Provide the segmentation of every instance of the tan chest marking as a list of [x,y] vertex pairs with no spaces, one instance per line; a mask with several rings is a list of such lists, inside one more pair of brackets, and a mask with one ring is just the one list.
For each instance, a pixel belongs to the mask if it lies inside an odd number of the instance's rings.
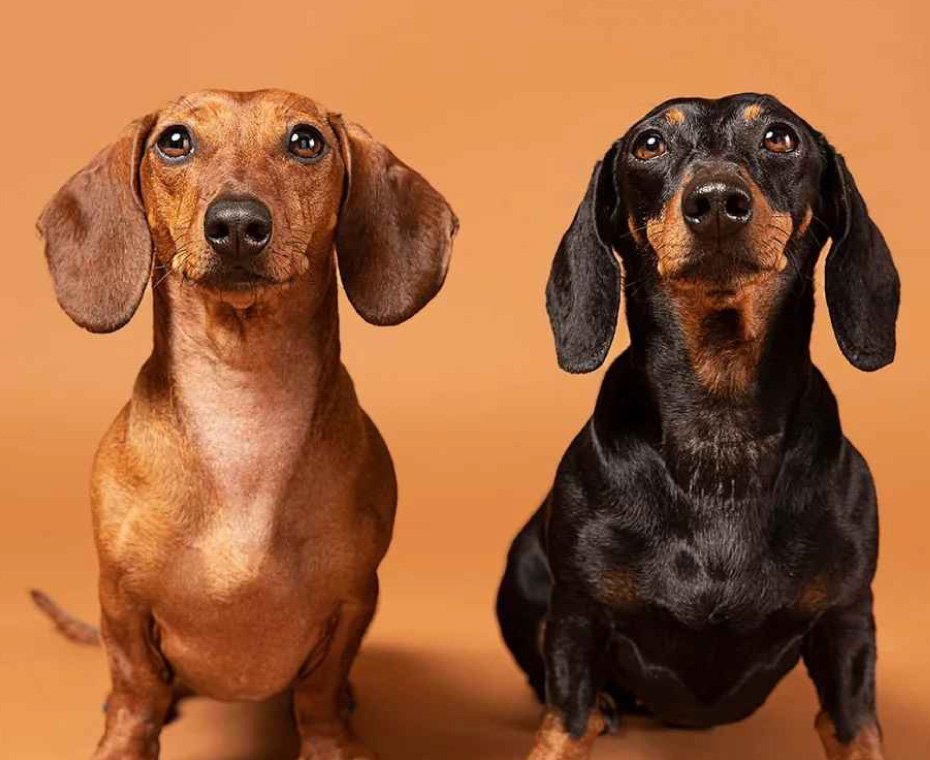
[[797,603],[798,609],[803,613],[815,614],[825,609],[829,602],[829,590],[828,585],[825,579],[818,577],[803,587],[799,596]]
[[604,573],[598,588],[598,592],[602,601],[613,606],[623,606],[635,604],[637,597],[634,573],[627,569],[620,569]]

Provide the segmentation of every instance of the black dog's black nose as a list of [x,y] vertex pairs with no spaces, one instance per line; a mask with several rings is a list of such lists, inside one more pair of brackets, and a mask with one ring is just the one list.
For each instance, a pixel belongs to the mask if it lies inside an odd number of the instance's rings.
[[223,197],[212,201],[206,212],[204,222],[204,234],[211,247],[220,255],[236,258],[246,258],[257,255],[263,250],[271,238],[272,226],[272,218],[268,206],[253,197]]
[[692,181],[683,194],[682,205],[683,216],[688,225],[696,234],[722,237],[734,233],[748,223],[752,214],[752,199],[748,188],[743,181],[735,177],[709,179],[705,178]]

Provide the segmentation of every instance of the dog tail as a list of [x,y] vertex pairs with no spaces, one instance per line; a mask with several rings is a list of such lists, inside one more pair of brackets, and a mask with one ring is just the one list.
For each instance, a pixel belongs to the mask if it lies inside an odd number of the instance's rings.
[[100,645],[100,635],[97,628],[74,617],[67,612],[43,592],[33,589],[30,594],[34,602],[52,621],[57,629],[72,642],[88,645]]

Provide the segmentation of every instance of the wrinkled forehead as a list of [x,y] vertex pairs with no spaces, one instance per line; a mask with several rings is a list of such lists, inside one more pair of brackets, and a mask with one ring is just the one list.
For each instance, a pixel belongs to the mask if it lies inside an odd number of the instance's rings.
[[630,139],[647,127],[670,127],[690,141],[693,145],[709,149],[722,148],[732,144],[735,138],[755,125],[776,120],[787,121],[801,129],[810,130],[805,122],[776,98],[770,95],[751,93],[745,93],[717,99],[699,98],[678,98],[667,101],[654,108],[634,125],[624,137]]
[[298,123],[309,123],[327,132],[327,110],[310,98],[280,90],[263,90],[248,92],[237,92],[218,90],[205,90],[180,97],[164,106],[159,112],[153,132],[157,133],[159,129],[172,124],[183,124],[196,130],[202,134],[213,133],[231,135],[266,127],[271,130],[280,131],[286,126]]

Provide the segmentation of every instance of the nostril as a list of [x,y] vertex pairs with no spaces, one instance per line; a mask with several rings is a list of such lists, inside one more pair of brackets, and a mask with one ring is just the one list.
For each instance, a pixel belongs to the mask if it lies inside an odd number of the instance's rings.
[[750,198],[747,194],[740,192],[730,193],[725,202],[725,213],[730,217],[734,219],[743,221],[748,220],[751,210],[751,202]]
[[214,219],[207,221],[205,232],[208,239],[217,242],[222,241],[228,238],[230,233],[228,224],[221,219]]
[[704,195],[692,194],[685,203],[684,212],[687,217],[695,221],[700,221],[710,213],[711,209],[711,204],[708,198]]
[[270,227],[263,221],[255,221],[248,224],[245,229],[245,235],[248,241],[255,244],[262,244],[267,243],[270,233]]

